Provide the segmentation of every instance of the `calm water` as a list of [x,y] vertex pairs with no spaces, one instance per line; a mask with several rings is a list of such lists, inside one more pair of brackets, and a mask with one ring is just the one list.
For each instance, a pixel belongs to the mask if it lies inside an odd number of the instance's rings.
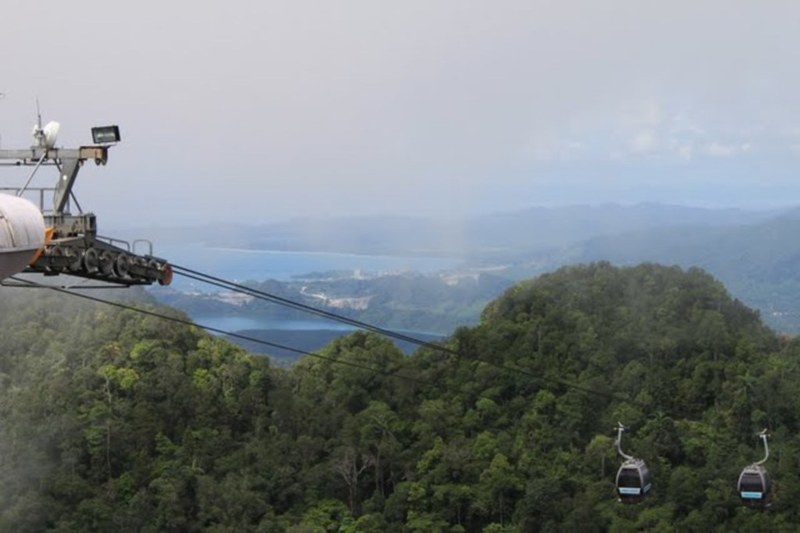
[[[287,320],[265,319],[254,317],[230,316],[210,315],[212,316],[196,316],[192,318],[201,325],[232,332],[248,330],[273,330],[294,331],[298,332],[319,330],[334,331],[345,333],[359,329],[353,326],[329,320]],[[385,328],[391,331],[409,335],[422,335],[428,337],[443,337],[446,333],[438,332],[392,328]]]
[[[342,253],[308,252],[263,251],[217,248],[208,248],[201,245],[187,245],[159,251],[159,255],[169,258],[171,263],[233,281],[239,282],[251,280],[260,281],[271,279],[286,281],[295,276],[316,272],[335,270],[361,270],[367,272],[385,272],[407,270],[430,273],[455,267],[461,262],[456,258],[444,258],[348,254]],[[192,290],[217,291],[215,288],[176,276],[171,286],[179,290]]]
[[297,331],[320,330],[329,330],[346,332],[354,330],[354,327],[344,324],[331,321],[299,320],[285,320],[263,319],[250,317],[230,316],[199,316],[194,319],[199,324],[227,331],[258,330],[280,330]]
[[[365,272],[385,272],[409,270],[425,273],[431,273],[459,266],[458,259],[422,257],[362,255],[339,253],[311,252],[261,251],[204,247],[199,244],[160,249],[158,255],[169,258],[171,263],[228,280],[238,282],[251,280],[260,281],[271,279],[285,281],[304,274],[337,270],[361,270]],[[345,333],[356,329],[351,326],[327,320],[277,320],[254,317],[215,315],[191,317],[199,324],[231,332],[246,330],[277,330],[292,331],[327,330]],[[219,288],[175,275],[171,288],[183,291],[217,292]],[[437,333],[402,330],[396,330],[403,333],[441,335]]]

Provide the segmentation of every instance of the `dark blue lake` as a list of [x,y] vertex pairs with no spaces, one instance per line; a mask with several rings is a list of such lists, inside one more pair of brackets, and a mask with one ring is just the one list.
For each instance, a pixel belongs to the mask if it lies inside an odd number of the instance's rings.
[[[461,263],[458,259],[448,258],[372,255],[318,252],[295,252],[208,247],[200,245],[183,245],[159,249],[159,256],[168,257],[173,264],[235,282],[273,280],[285,281],[313,272],[360,270],[364,272],[381,273],[408,271],[431,273],[456,267]],[[241,332],[248,335],[310,351],[318,350],[335,338],[357,329],[349,325],[325,320],[278,320],[247,316],[223,315],[201,315],[192,317],[198,324],[229,332]],[[218,288],[176,275],[170,288],[182,291],[218,292]],[[238,339],[231,339],[253,351],[294,359],[296,355]],[[427,341],[441,339],[441,333],[403,330],[394,330]],[[417,347],[400,341],[399,346],[408,353]]]

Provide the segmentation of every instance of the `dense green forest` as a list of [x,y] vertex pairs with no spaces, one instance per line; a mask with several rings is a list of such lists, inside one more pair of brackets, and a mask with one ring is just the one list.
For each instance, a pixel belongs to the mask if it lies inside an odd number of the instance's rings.
[[[352,333],[286,369],[200,330],[46,291],[0,289],[0,531],[235,531],[350,532],[673,531],[794,531],[800,520],[800,435],[800,344],[770,332],[755,313],[731,298],[723,286],[701,270],[647,264],[628,268],[596,263],[559,270],[516,285],[484,309],[478,326],[458,329],[441,349],[423,348],[406,358],[391,342],[370,334]],[[612,480],[619,463],[612,446],[616,421],[631,426],[624,447],[647,461],[655,479],[652,495],[641,505],[625,506],[615,500]],[[745,509],[734,492],[740,468],[763,456],[755,433],[766,427],[770,430],[772,455],[767,465],[776,482],[774,503],[768,511]]]

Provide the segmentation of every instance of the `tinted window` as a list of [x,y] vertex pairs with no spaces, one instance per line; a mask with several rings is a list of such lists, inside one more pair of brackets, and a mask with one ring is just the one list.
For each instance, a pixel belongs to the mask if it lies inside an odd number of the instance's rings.
[[762,480],[760,475],[756,473],[745,473],[742,477],[740,484],[740,492],[764,492],[765,487],[763,485]]
[[623,487],[641,487],[641,482],[638,469],[632,468],[625,468],[620,472],[618,480],[618,486]]

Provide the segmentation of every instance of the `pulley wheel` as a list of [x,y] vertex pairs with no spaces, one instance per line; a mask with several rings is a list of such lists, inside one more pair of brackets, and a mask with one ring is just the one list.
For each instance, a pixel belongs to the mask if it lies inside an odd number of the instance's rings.
[[68,269],[73,272],[79,271],[82,266],[82,251],[78,249],[70,248],[65,248],[65,255],[68,259]]
[[100,254],[99,260],[100,270],[104,276],[112,276],[114,273],[114,267],[115,259],[113,254],[109,252],[105,251]]
[[[48,250],[46,255],[54,258],[60,258],[65,255],[64,248],[60,246],[53,246]],[[55,264],[51,264],[49,268],[50,272],[59,272],[63,271],[63,267],[57,259],[56,259]]]
[[157,260],[153,259],[148,259],[146,265],[146,276],[149,281],[155,281],[159,279],[159,275],[161,266]]
[[83,261],[84,267],[88,274],[93,274],[99,271],[100,264],[100,258],[98,252],[93,248],[89,248],[84,251]]
[[117,277],[122,278],[127,278],[129,274],[130,260],[126,254],[120,253],[116,258],[114,262],[114,271]]

